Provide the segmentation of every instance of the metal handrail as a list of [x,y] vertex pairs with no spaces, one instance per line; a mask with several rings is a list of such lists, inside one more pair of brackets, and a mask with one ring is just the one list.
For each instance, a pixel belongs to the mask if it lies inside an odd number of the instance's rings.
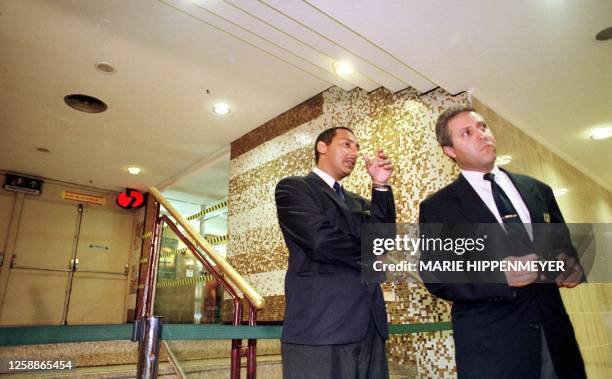
[[[153,310],[161,246],[161,237],[164,229],[163,224],[167,225],[186,246],[194,256],[230,295],[233,301],[233,325],[239,327],[243,321],[243,298],[236,293],[236,287],[246,296],[248,307],[248,326],[255,326],[257,310],[264,306],[263,299],[223,258],[216,254],[209,243],[197,233],[159,192],[156,188],[152,187],[151,192],[155,199],[154,206],[155,221],[153,227],[152,241],[150,248],[142,301],[137,313],[132,337],[132,341],[139,341],[139,357],[137,374],[140,379],[156,378],[157,374],[158,358],[162,325],[160,317],[153,315]],[[231,350],[231,361],[230,378],[236,379],[240,378],[241,356],[247,356],[247,378],[252,379],[256,378],[256,339],[249,339],[245,349],[242,345],[242,339],[232,339]],[[160,215],[160,208],[162,204],[174,219],[173,221],[168,215]],[[178,225],[182,226],[191,239],[179,229]],[[212,264],[203,254],[204,252],[216,266]]]
[[175,234],[186,246],[192,253],[199,262],[205,267],[207,271],[229,294],[234,300],[240,300],[240,298],[232,286],[226,281],[224,277],[221,277],[219,273],[200,253],[190,240],[186,238],[182,232],[178,228],[169,218],[168,216],[164,215],[160,217],[160,221],[164,221]]
[[187,233],[193,239],[197,246],[203,250],[219,268],[221,272],[225,274],[228,280],[240,290],[254,307],[258,310],[262,309],[265,305],[265,301],[263,297],[257,293],[253,287],[222,257],[214,251],[212,247],[182,216],[161,194],[155,187],[151,187],[150,192],[155,198]]

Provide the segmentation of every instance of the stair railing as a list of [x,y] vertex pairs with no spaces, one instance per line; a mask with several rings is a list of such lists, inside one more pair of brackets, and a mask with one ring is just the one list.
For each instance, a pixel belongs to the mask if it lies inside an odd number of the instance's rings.
[[[153,315],[153,308],[159,263],[163,225],[167,225],[186,246],[214,278],[227,292],[233,300],[233,317],[232,324],[238,326],[242,324],[243,318],[242,306],[243,298],[238,294],[237,289],[244,295],[248,305],[248,326],[256,325],[257,311],[263,308],[265,301],[236,270],[222,257],[214,251],[212,247],[182,216],[155,187],[150,187],[150,193],[156,200],[154,204],[155,220],[144,285],[143,298],[137,311],[132,340],[139,341],[139,347],[138,378],[156,378],[159,353],[159,339],[161,335],[161,318]],[[247,379],[256,379],[256,339],[249,339],[246,348],[242,348],[242,339],[232,339],[230,379],[240,379],[240,363],[242,355],[247,357]],[[163,206],[174,220],[166,215],[160,215],[160,206]],[[181,231],[177,225],[181,226],[188,236]],[[210,264],[209,259],[215,264]]]

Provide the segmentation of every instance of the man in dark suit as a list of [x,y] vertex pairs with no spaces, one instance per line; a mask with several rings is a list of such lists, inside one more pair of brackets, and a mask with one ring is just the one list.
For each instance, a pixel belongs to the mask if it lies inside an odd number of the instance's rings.
[[286,305],[282,336],[283,373],[285,378],[388,378],[385,344],[388,335],[386,310],[380,285],[361,282],[361,225],[365,223],[394,223],[396,215],[392,192],[388,182],[392,172],[392,164],[381,149],[372,160],[364,155],[366,169],[372,180],[372,202],[344,189],[339,182],[352,172],[357,162],[359,145],[351,130],[343,127],[327,129],[319,135],[315,143],[315,168],[305,177],[287,177],[278,183],[275,194],[279,224],[289,251],[288,269],[285,280]]
[[[445,154],[454,160],[462,172],[455,181],[429,197],[420,204],[419,220],[423,230],[433,223],[449,225],[471,223],[476,229],[484,223],[490,223],[501,231],[508,249],[504,249],[506,262],[528,262],[540,259],[538,245],[543,238],[554,245],[555,258],[565,263],[566,271],[543,282],[546,273],[534,271],[508,271],[502,274],[502,283],[446,283],[426,280],[426,287],[435,295],[452,302],[452,316],[458,378],[586,378],[584,366],[571,323],[562,303],[558,287],[573,287],[582,281],[584,275],[551,188],[547,185],[528,176],[512,174],[495,166],[496,154],[495,140],[483,117],[470,107],[451,108],[439,116],[436,126],[436,136]],[[556,230],[561,230],[552,241],[538,232],[537,223],[558,223]],[[507,251],[513,251],[515,255],[507,256]]]

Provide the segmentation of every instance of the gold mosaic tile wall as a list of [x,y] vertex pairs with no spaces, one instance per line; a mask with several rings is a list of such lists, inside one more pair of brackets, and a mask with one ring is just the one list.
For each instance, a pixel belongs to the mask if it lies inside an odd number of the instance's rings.
[[[438,115],[450,106],[468,103],[466,94],[453,96],[439,89],[420,96],[410,88],[395,94],[382,89],[370,93],[360,90],[346,91],[333,87],[265,124],[263,132],[256,130],[232,143],[228,215],[228,260],[267,299],[267,307],[257,316],[260,321],[279,321],[283,319],[284,305],[283,288],[287,259],[287,250],[278,226],[274,201],[274,189],[278,181],[285,176],[307,174],[313,166],[313,142],[322,130],[335,126],[345,126],[353,129],[363,152],[371,154],[379,147],[384,148],[394,162],[395,170],[392,181],[398,212],[398,222],[412,223],[417,221],[419,202],[454,179],[459,173],[453,162],[444,156],[436,141],[433,126]],[[499,141],[500,153],[514,153],[512,148],[518,148],[521,152],[509,168],[547,181],[567,174],[582,181],[587,180],[584,176],[536,143],[476,100],[475,105],[491,123]],[[413,366],[420,377],[442,378],[455,376],[452,333],[448,332],[434,332],[391,337],[388,343],[389,355],[397,362]],[[395,300],[387,303],[390,323],[411,323],[445,321],[450,319],[450,305],[432,296],[416,283],[384,284],[385,292],[394,292]],[[352,175],[343,182],[347,189],[369,197],[370,181],[363,165],[358,165]],[[612,197],[610,193],[593,183],[588,194],[576,193],[580,198],[601,199],[601,214],[612,216]],[[570,206],[568,219],[573,221],[587,218],[593,207],[577,210],[573,199],[566,202],[560,201],[563,210]],[[248,135],[267,135],[270,139],[252,138]]]
[[[453,97],[440,89],[419,97],[415,90],[409,89],[395,95],[381,89],[370,94],[360,90],[346,92],[337,88],[332,88],[320,95],[323,100],[321,114],[312,111],[312,103],[294,108],[290,112],[306,114],[311,117],[283,114],[286,119],[309,119],[303,123],[266,142],[254,141],[246,136],[231,145],[240,147],[241,154],[231,160],[228,225],[230,237],[228,244],[228,259],[266,298],[268,307],[258,315],[258,321],[283,320],[283,284],[287,261],[287,250],[278,227],[274,202],[274,189],[278,181],[287,175],[305,175],[313,166],[313,141],[321,131],[332,126],[346,126],[353,129],[363,152],[371,154],[379,147],[384,148],[394,161],[395,173],[391,183],[394,187],[400,222],[416,222],[418,215],[418,202],[430,193],[450,182],[457,172],[451,161],[444,157],[436,144],[432,125],[438,114],[449,106],[465,103],[468,99],[463,95]],[[389,342],[390,354],[399,362],[410,363],[425,375],[439,376],[443,371],[451,376],[455,373],[451,334],[429,333],[394,338]],[[449,307],[447,303],[434,298],[416,284],[386,284],[386,290],[395,292],[396,301],[388,303],[390,322],[397,323],[449,320]],[[347,189],[369,197],[370,180],[362,164],[343,182]]]

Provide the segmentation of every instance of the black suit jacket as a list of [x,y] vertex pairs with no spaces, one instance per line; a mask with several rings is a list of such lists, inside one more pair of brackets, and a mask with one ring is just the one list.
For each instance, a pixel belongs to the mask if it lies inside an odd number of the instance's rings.
[[[514,289],[504,284],[451,283],[426,283],[427,288],[435,295],[453,302],[452,313],[457,369],[459,378],[539,378],[541,357],[541,327],[545,334],[557,375],[561,378],[586,378],[583,363],[569,318],[566,312],[557,285],[540,283]],[[464,223],[497,223],[496,218],[465,178],[461,175],[454,182],[432,195],[420,204],[419,222],[423,225],[427,223],[459,224]],[[551,187],[530,177],[506,172],[521,196],[529,211],[532,223],[565,223],[556,202]],[[555,239],[557,246],[569,255],[575,255],[567,229],[563,226],[560,234]],[[534,246],[541,237],[534,233]]]
[[395,206],[391,191],[372,191],[372,202],[346,190],[346,203],[313,171],[304,177],[289,177],[280,181],[276,188],[275,195],[279,224],[289,251],[288,269],[285,280],[285,291],[286,299],[285,316],[281,340],[288,343],[316,345],[343,344],[357,342],[364,338],[372,317],[383,340],[388,336],[386,311],[380,286],[361,283],[361,224],[370,222],[395,223]]

